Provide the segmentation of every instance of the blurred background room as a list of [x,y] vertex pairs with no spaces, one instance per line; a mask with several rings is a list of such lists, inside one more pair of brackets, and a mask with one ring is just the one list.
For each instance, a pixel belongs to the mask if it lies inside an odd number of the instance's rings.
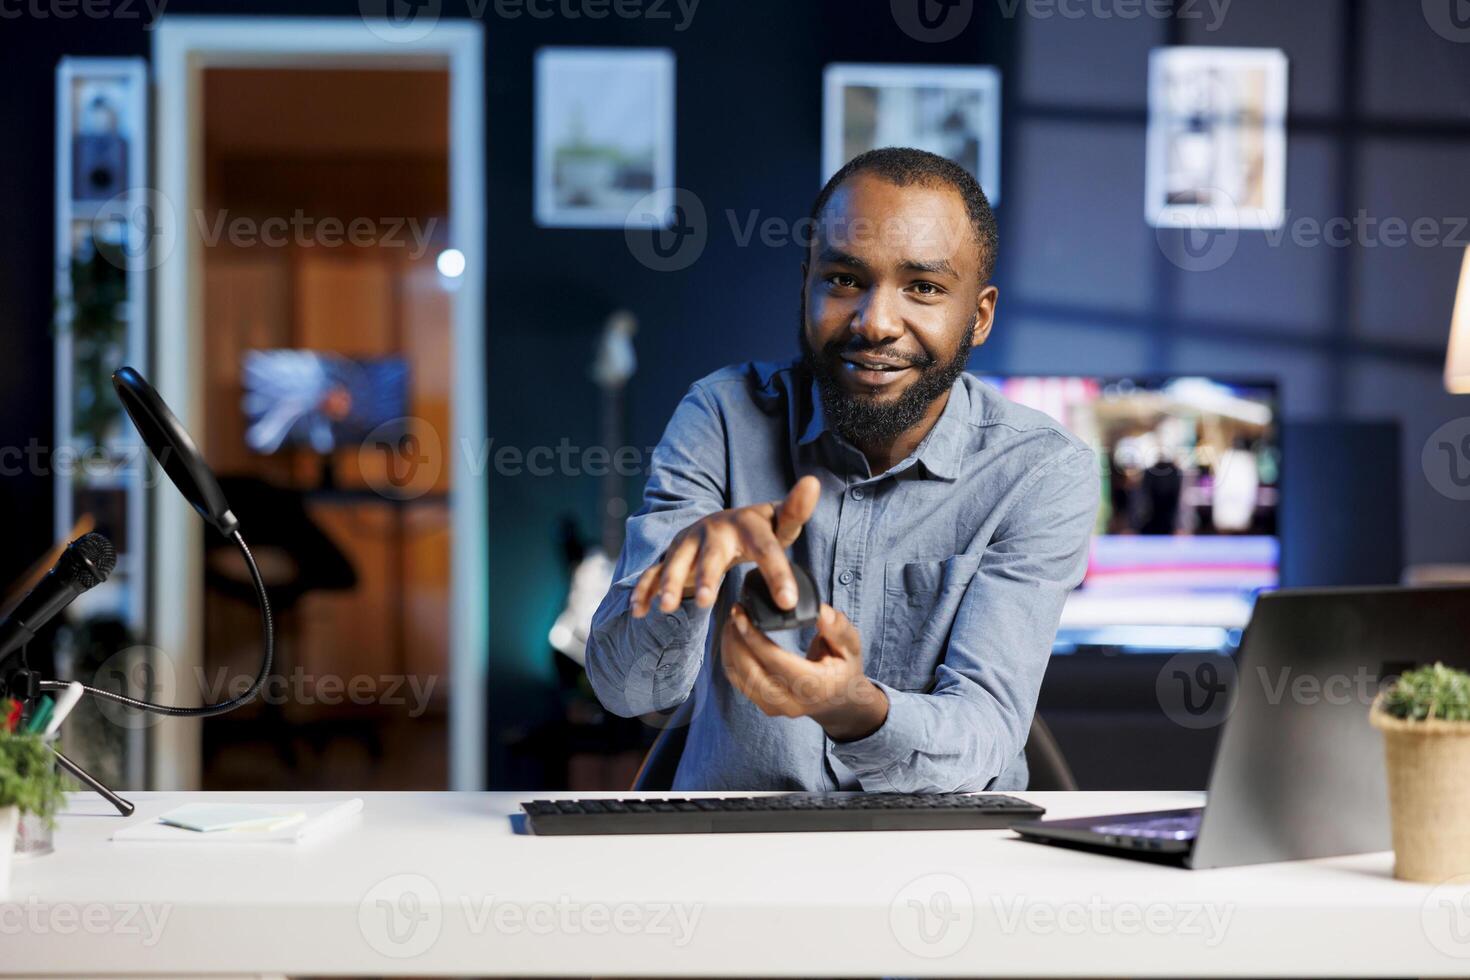
[[581,666],[582,641],[665,423],[691,382],[730,362],[795,357],[803,220],[826,177],[866,148],[911,144],[948,156],[973,171],[994,203],[1001,230],[998,325],[969,368],[1017,401],[1049,413],[1098,450],[1103,494],[1086,580],[1067,605],[1039,707],[1083,789],[1203,788],[1219,728],[1194,724],[1169,667],[1182,655],[1227,670],[1258,593],[1278,587],[1440,581],[1470,576],[1470,277],[1470,26],[1444,4],[1386,0],[1056,0],[716,0],[603,4],[590,0],[158,0],[153,4],[34,4],[0,22],[5,179],[0,182],[0,515],[0,591],[16,596],[55,543],[96,527],[119,544],[120,567],[31,657],[118,690],[197,702],[249,683],[258,656],[257,615],[245,567],[147,466],[106,379],[124,362],[142,366],[192,431],[251,537],[278,611],[280,654],[265,696],[244,710],[206,721],[163,719],[87,702],[66,734],[76,756],[125,788],[626,789],[661,721],[610,717],[595,701]]

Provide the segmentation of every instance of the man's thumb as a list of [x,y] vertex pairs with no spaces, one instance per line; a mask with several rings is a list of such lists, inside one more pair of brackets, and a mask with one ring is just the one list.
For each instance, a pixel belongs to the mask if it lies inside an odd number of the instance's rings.
[[786,546],[793,542],[799,535],[801,528],[811,519],[820,496],[821,482],[814,476],[809,475],[798,480],[781,504],[777,511],[776,528],[777,535]]

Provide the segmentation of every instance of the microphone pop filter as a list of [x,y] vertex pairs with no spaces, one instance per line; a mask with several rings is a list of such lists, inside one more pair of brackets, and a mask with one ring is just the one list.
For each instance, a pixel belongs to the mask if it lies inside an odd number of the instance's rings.
[[133,368],[124,365],[112,377],[113,385],[124,407],[152,455],[182,495],[206,521],[227,537],[235,532],[238,522],[232,513],[213,472],[204,461],[192,438],[153,387]]

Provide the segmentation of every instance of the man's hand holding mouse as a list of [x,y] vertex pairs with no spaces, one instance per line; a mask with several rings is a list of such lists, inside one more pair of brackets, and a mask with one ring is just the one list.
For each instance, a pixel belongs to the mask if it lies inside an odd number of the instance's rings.
[[[887,697],[863,673],[861,636],[844,614],[822,603],[815,638],[804,660],[778,646],[752,624],[745,610],[736,603],[722,632],[720,650],[727,679],[769,716],[813,717],[835,741],[850,741],[873,733],[887,720]],[[691,596],[700,608],[712,607],[725,574],[738,563],[755,562],[778,606],[790,610],[798,604],[797,586],[786,553],[816,509],[821,484],[814,476],[801,478],[784,500],[725,510],[703,517],[674,537],[662,560],[643,572],[630,599],[634,617],[645,617],[656,603],[667,614]]]

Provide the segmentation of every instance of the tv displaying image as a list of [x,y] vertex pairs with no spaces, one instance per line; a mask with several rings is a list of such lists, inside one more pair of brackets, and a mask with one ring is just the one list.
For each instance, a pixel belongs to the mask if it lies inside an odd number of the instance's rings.
[[1281,459],[1276,388],[1272,383],[1237,383],[1197,377],[1152,378],[1000,377],[985,379],[1013,401],[1047,413],[1093,447],[1098,455],[1101,505],[1085,578],[1064,608],[1057,649],[1085,646],[1150,649],[1214,648],[1232,645],[1249,619],[1256,595],[1279,584]]
[[255,453],[272,454],[290,449],[303,449],[322,456],[359,442],[383,426],[402,420],[409,412],[409,372],[406,360],[398,357],[367,359],[352,358],[324,351],[279,349],[247,351],[242,360],[243,411],[247,417],[246,444]]

